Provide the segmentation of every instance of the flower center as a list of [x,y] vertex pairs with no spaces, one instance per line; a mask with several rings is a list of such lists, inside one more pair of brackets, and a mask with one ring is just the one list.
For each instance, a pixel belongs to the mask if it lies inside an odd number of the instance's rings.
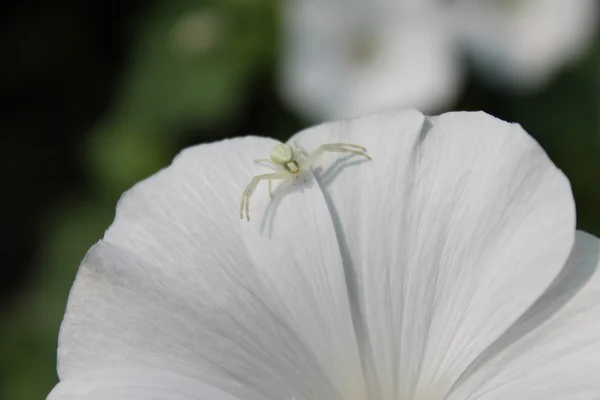
[[350,50],[349,48],[350,60],[355,64],[364,65],[373,61],[377,55],[378,43],[375,36],[371,30],[361,29],[352,36],[350,43]]

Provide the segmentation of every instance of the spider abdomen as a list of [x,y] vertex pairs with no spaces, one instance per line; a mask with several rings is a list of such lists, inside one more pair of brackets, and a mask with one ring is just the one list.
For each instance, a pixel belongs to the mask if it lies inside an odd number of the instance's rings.
[[289,145],[284,143],[280,143],[272,147],[269,154],[270,159],[275,163],[282,166],[286,166],[294,161],[294,153],[293,148]]

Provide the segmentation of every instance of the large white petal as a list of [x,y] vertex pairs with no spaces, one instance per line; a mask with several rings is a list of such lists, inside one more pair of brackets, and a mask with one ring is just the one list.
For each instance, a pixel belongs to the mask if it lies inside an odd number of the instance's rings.
[[328,199],[341,247],[349,284],[354,317],[371,398],[441,398],[472,361],[504,332],[543,292],[558,273],[570,251],[574,235],[574,206],[568,181],[552,163],[541,148],[519,125],[506,123],[483,113],[452,113],[428,119],[414,110],[374,115],[366,118],[327,124],[302,132],[293,138],[310,152],[325,142],[348,142],[366,146],[374,161],[365,162],[338,155],[325,156],[316,167],[316,175]]
[[48,396],[46,400],[236,400],[238,399],[216,388],[188,377],[178,375],[168,371],[155,369],[139,368],[141,369],[119,369],[99,370],[80,375],[59,383]]
[[451,399],[479,399],[483,400],[508,399],[566,399],[573,400],[596,399],[600,394],[600,277],[600,239],[583,232],[577,232],[576,242],[568,262],[546,293],[536,302],[532,308],[473,365],[472,372],[452,395]]
[[[341,379],[354,379],[360,389],[360,371],[354,335],[349,314],[340,254],[326,204],[317,185],[307,187],[303,194],[292,194],[281,201],[274,227],[278,235],[269,247],[269,237],[252,238],[252,234],[260,235],[260,210],[266,187],[260,187],[251,203],[252,223],[239,219],[238,208],[242,192],[252,176],[269,171],[253,163],[252,159],[267,156],[274,140],[247,138],[199,146],[183,151],[169,168],[135,186],[119,202],[116,219],[101,242],[91,249],[82,264],[72,291],[60,335],[59,356],[59,374],[62,381],[88,371],[118,367],[148,367],[161,368],[200,380],[247,399],[337,398]],[[297,296],[280,299],[294,283],[298,289]],[[332,368],[341,360],[349,363],[347,367]],[[288,222],[295,232],[282,232]]]
[[[379,1],[288,1],[283,3],[283,40],[281,83],[283,92],[289,102],[307,115],[318,120],[352,117],[395,107],[414,107],[435,112],[445,108],[454,100],[460,85],[460,64],[455,56],[454,36],[440,7],[434,7],[431,1],[413,2],[402,0],[393,2]],[[367,54],[363,57],[354,54],[363,47]]]
[[499,78],[504,82],[525,88],[535,87],[547,82],[563,65],[577,60],[590,45],[595,36],[598,18],[598,4],[596,0],[521,0],[509,2],[504,0],[483,2],[479,1],[464,0],[459,2],[459,12],[463,22],[460,26],[465,34],[465,40],[475,60],[482,70],[492,77]]

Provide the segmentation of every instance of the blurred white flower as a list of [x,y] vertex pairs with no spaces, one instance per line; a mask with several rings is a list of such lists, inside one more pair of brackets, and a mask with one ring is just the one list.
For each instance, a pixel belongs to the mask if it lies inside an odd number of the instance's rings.
[[454,99],[459,87],[460,65],[455,57],[453,32],[449,25],[450,21],[435,2],[430,0],[374,1],[356,0],[283,1],[283,30],[281,86],[287,100],[305,114],[317,120],[356,116],[388,108],[409,106],[430,111],[442,108]]
[[458,96],[462,80],[461,59],[464,53],[469,54],[481,71],[495,83],[521,89],[533,89],[548,81],[564,64],[576,60],[594,39],[598,17],[596,0],[372,0],[291,0],[283,2],[282,21],[283,34],[280,85],[285,98],[302,113],[316,120],[356,116],[389,108],[409,106],[429,111],[447,109]]
[[415,111],[403,111],[320,125],[292,138],[308,151],[325,142],[363,143],[374,159],[372,163],[326,155],[306,183],[278,186],[271,200],[265,186],[253,196],[255,221],[239,221],[238,208],[242,188],[262,169],[251,160],[265,156],[276,141],[252,137],[198,146],[182,152],[170,167],[133,187],[119,202],[115,222],[84,259],[72,290],[60,334],[58,372],[61,380],[48,398],[54,400],[162,399],[391,400],[591,399],[600,397],[600,267],[600,240],[575,229],[574,205],[568,181],[531,137],[517,124],[509,124],[482,113],[454,113],[428,118]]
[[548,82],[564,65],[577,60],[594,40],[598,21],[598,0],[499,0],[491,1],[469,0],[457,0],[459,12],[465,22],[458,25],[462,29],[462,37],[476,64],[487,77],[511,88],[525,90],[534,89]]

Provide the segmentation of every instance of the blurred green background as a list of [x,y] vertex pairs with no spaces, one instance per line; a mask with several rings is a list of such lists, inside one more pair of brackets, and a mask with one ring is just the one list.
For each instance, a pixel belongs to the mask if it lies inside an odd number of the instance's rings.
[[[88,248],[99,239],[112,220],[116,202],[121,193],[137,181],[166,166],[179,150],[189,145],[249,134],[273,137],[284,140],[303,127],[315,123],[297,114],[280,96],[276,86],[280,45],[279,2],[273,1],[216,0],[132,1],[80,2],[59,0],[49,3],[38,1],[3,4],[0,25],[0,86],[5,102],[0,110],[2,191],[0,212],[3,229],[0,292],[0,399],[23,400],[43,399],[56,382],[55,357],[57,336],[68,293],[79,263]],[[535,93],[517,94],[492,88],[469,70],[460,97],[449,109],[484,110],[502,119],[519,122],[538,140],[571,181],[576,198],[579,228],[600,236],[600,42],[597,38],[582,60],[563,69],[557,77]]]

